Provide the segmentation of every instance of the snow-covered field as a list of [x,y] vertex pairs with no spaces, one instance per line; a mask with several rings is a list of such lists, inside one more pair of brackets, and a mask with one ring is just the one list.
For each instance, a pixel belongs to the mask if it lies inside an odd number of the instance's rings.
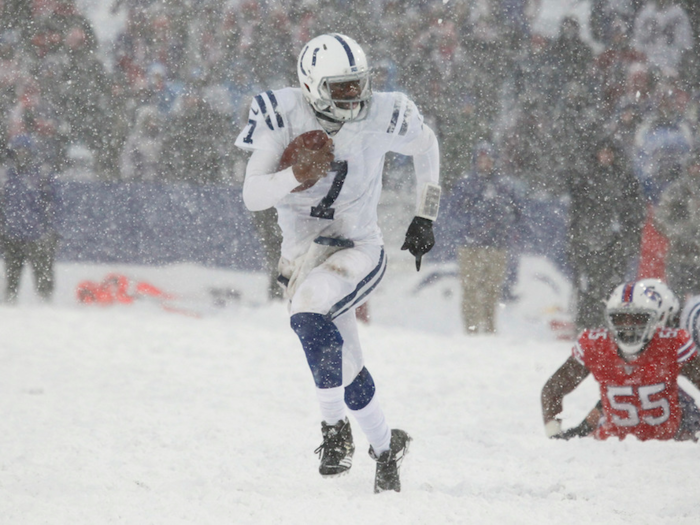
[[[360,326],[367,361],[391,425],[406,429],[415,439],[403,467],[403,492],[372,494],[373,468],[363,436],[356,431],[357,453],[350,475],[326,481],[318,475],[314,449],[320,442],[320,427],[311,377],[282,303],[265,303],[265,276],[181,265],[163,268],[112,267],[60,264],[56,299],[50,306],[37,303],[26,275],[18,306],[0,306],[0,524],[57,524],[397,524],[696,524],[700,519],[700,471],[697,467],[698,446],[687,443],[579,440],[564,442],[546,440],[541,423],[539,396],[544,381],[567,357],[571,342],[557,340],[546,325],[567,306],[568,286],[546,261],[532,257],[522,260],[518,302],[502,307],[499,319],[501,335],[468,337],[460,332],[456,280],[448,276],[415,293],[416,284],[432,270],[450,271],[427,262],[421,274],[411,273],[405,252],[392,254],[393,264],[370,304],[372,323]],[[74,295],[75,284],[84,279],[98,280],[116,270],[182,296],[176,304],[199,317],[164,310],[154,302],[108,307],[78,305]],[[595,400],[596,386],[588,379],[565,403],[565,424],[576,424]],[[236,289],[241,297],[222,307],[212,305],[208,288]]]

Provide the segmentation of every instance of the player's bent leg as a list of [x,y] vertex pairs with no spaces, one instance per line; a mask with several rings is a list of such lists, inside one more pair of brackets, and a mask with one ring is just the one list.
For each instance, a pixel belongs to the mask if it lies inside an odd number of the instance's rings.
[[376,462],[374,492],[377,493],[389,490],[400,491],[401,487],[399,472],[400,465],[407,451],[411,438],[405,431],[398,429],[390,429],[385,420],[384,414],[375,396],[375,385],[371,375],[367,369],[363,368],[352,383],[345,388],[345,401],[348,407],[370,442],[369,454]]
[[335,324],[326,316],[316,313],[299,313],[292,315],[290,320],[291,326],[299,338],[304,351],[317,388],[329,388],[342,386],[342,353],[343,339]]
[[[357,330],[355,308],[364,302],[382,279],[386,266],[386,256],[381,246],[366,245],[336,252],[318,267],[313,269],[298,287],[290,305],[291,325],[301,342],[317,388],[317,394],[324,419],[322,426],[323,442],[316,451],[321,456],[320,473],[327,477],[341,475],[349,470],[355,447],[347,418],[340,419],[342,405],[346,404],[358,414],[358,422],[368,435],[371,444],[382,449],[390,450],[391,435],[378,404],[373,402],[374,384],[368,372],[363,373],[363,358]],[[349,388],[343,396],[342,385]]]
[[291,326],[299,337],[315,382],[322,416],[322,432],[323,442],[315,451],[320,457],[319,473],[325,477],[335,477],[343,474],[351,469],[354,446],[349,420],[344,416],[345,412],[342,383],[342,356],[343,338],[334,323],[326,316],[315,313],[298,313],[291,317]]
[[380,453],[390,448],[391,431],[386,422],[383,411],[375,396],[375,384],[368,370],[364,367],[351,384],[345,388],[345,402],[354,418],[366,436],[371,446]]

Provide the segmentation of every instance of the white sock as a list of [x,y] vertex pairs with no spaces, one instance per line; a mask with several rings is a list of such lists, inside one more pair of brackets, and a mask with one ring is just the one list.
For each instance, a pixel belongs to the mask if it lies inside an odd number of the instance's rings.
[[316,388],[316,394],[319,402],[322,419],[329,425],[334,425],[339,421],[344,419],[346,415],[346,408],[344,400],[344,387],[337,387],[321,389]]
[[390,449],[391,430],[385,420],[384,414],[375,395],[367,406],[359,410],[349,410],[364,433],[377,456],[383,452]]

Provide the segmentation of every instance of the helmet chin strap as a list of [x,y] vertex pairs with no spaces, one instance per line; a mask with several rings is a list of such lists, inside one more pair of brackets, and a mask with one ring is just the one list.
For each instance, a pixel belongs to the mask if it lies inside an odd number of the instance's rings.
[[344,122],[337,121],[326,115],[319,112],[314,109],[315,115],[320,124],[323,128],[329,135],[333,135],[337,133],[343,126]]

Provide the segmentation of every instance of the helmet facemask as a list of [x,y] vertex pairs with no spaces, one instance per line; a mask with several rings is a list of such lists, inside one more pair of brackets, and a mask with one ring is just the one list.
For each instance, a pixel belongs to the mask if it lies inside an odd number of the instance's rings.
[[614,310],[606,312],[606,320],[616,342],[622,352],[628,355],[634,355],[640,352],[653,335],[656,327],[659,321],[657,313],[651,310],[633,310],[625,309],[623,310]]
[[628,356],[634,356],[643,350],[654,335],[656,330],[660,325],[665,312],[661,294],[641,281],[622,284],[618,286],[607,301],[605,312],[605,319],[612,336],[620,350]]
[[371,82],[369,70],[358,74],[326,77],[319,82],[319,92],[320,96],[314,104],[314,108],[319,112],[335,120],[342,122],[361,120],[367,112],[363,112],[372,95]]

